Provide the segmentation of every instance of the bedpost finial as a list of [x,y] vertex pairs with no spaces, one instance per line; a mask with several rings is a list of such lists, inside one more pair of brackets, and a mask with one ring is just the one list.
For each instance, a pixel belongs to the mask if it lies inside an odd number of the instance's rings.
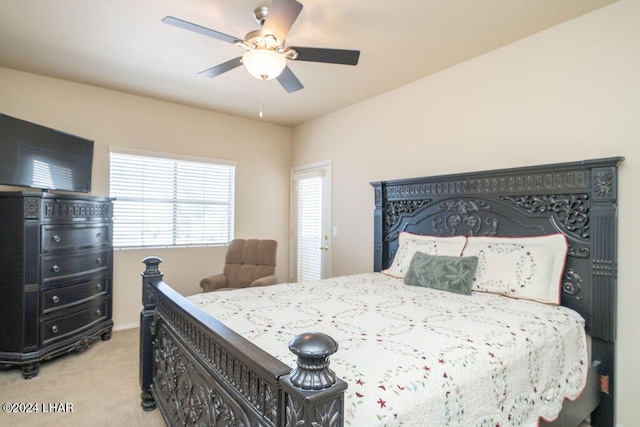
[[298,356],[297,367],[291,372],[290,377],[291,383],[297,387],[308,390],[320,390],[330,387],[336,383],[336,375],[329,367],[329,356],[335,353],[338,349],[338,343],[331,337],[323,333],[315,332],[311,332],[301,334],[295,337],[290,341],[289,346],[290,351]]
[[160,258],[155,256],[148,256],[141,261],[146,265],[145,269],[142,274],[145,276],[162,275],[162,273],[158,266],[164,261]]

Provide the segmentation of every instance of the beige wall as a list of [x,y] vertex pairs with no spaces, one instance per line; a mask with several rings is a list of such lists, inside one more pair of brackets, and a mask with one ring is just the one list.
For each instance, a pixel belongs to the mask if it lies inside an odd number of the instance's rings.
[[[235,229],[236,237],[274,238],[279,242],[277,275],[284,280],[288,275],[288,250],[289,174],[291,143],[291,130],[287,128],[210,112],[113,91],[0,68],[0,112],[95,140],[92,194],[107,196],[109,192],[108,181],[108,146],[115,146],[232,160],[236,160],[236,206]],[[151,254],[160,256],[164,261],[161,267],[165,275],[165,280],[186,296],[199,292],[198,281],[204,276],[221,271],[226,251],[225,247],[116,251],[114,255],[114,286],[113,317],[117,328],[137,325],[140,308],[140,272],[143,268],[142,258]]]
[[294,128],[293,166],[329,159],[333,159],[333,187],[341,191],[333,191],[333,225],[338,228],[338,235],[333,238],[333,275],[372,270],[373,190],[367,185],[370,181],[559,162],[621,155],[627,157],[620,170],[618,344],[616,393],[619,425],[637,426],[637,403],[640,399],[640,335],[637,328],[640,323],[640,288],[636,282],[640,274],[640,265],[635,259],[638,237],[636,213],[640,208],[640,199],[635,195],[640,175],[640,1],[624,0],[610,6],[386,94]]

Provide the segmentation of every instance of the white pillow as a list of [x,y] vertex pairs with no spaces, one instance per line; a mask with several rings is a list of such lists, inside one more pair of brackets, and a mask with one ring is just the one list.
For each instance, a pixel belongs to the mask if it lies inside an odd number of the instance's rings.
[[516,238],[484,237],[469,236],[462,256],[478,256],[478,264],[472,290],[499,294],[511,297],[532,300],[545,303],[560,304],[561,280],[565,265],[568,248],[567,240],[563,234],[554,234],[545,236]]
[[415,252],[421,252],[430,255],[460,256],[465,245],[466,241],[466,237],[462,236],[444,237],[411,234],[407,232],[401,232],[398,237],[399,245],[392,264],[387,270],[382,270],[383,273],[393,277],[404,278],[410,264],[412,258]]

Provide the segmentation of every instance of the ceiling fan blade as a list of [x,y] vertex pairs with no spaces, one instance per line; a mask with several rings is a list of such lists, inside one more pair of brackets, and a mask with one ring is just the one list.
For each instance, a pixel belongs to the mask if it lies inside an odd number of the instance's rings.
[[242,57],[238,57],[231,60],[208,69],[198,73],[199,76],[211,78],[236,68],[241,65],[243,65],[241,61]]
[[288,66],[286,66],[282,72],[277,78],[278,81],[287,92],[290,93],[297,91],[304,88],[304,87]]
[[332,49],[301,47],[295,47],[291,46],[291,49],[295,50],[298,54],[296,60],[303,61],[330,63],[348,65],[357,65],[361,51],[353,50]]
[[297,18],[303,7],[302,4],[295,0],[273,0],[271,6],[269,7],[267,16],[262,29],[262,36],[269,34],[273,34],[281,45],[283,43],[291,27]]
[[234,44],[234,43],[243,41],[242,40],[214,30],[195,24],[170,16],[167,16],[161,20],[162,22],[173,26],[191,31]]

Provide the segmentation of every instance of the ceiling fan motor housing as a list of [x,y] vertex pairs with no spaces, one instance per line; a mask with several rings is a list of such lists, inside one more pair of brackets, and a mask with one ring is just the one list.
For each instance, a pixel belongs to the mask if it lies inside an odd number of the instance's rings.
[[282,47],[283,43],[280,41],[273,35],[269,33],[264,34],[263,30],[255,30],[247,33],[242,43],[246,48],[251,49],[266,49],[277,50],[278,47]]

